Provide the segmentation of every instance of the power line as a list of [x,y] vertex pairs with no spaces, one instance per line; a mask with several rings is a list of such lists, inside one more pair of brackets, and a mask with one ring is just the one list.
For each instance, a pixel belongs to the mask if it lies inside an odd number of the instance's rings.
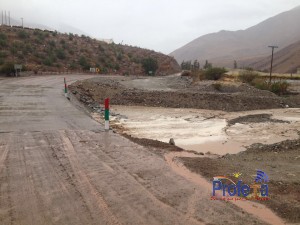
[[269,46],[267,47],[272,48],[271,62],[270,73],[269,83],[271,83],[272,76],[273,62],[274,49],[279,47],[277,46]]

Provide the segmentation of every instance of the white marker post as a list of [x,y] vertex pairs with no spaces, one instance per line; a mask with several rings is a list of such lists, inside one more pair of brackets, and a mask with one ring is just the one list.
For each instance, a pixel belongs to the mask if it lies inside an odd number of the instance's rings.
[[109,98],[106,98],[105,101],[105,131],[109,131]]
[[66,78],[64,78],[64,80],[65,90],[64,88],[65,97],[68,98],[68,94],[67,85]]

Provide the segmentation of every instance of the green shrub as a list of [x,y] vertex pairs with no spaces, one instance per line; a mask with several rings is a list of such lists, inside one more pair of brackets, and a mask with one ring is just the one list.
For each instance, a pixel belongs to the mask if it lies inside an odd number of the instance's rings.
[[13,73],[14,73],[14,63],[12,62],[7,62],[3,64],[1,68],[0,72],[5,74],[10,75]]
[[218,79],[222,78],[223,74],[227,72],[225,68],[213,67],[211,68],[209,68],[204,71],[205,78],[208,80],[220,80]]
[[270,91],[278,95],[283,95],[288,93],[288,89],[289,85],[286,81],[276,81],[278,82],[273,82],[270,87]]
[[30,44],[26,44],[24,50],[25,55],[26,54],[34,52],[33,51],[33,50]]
[[74,55],[74,53],[75,53],[73,49],[69,48],[68,51],[70,55]]
[[8,55],[6,51],[0,51],[0,57],[2,58],[6,58]]
[[114,68],[116,69],[114,70],[118,70],[116,71],[120,70],[120,65],[116,63]]
[[7,45],[7,41],[5,40],[0,39],[0,47],[6,47]]
[[25,39],[29,38],[29,35],[26,31],[22,30],[17,33],[17,34],[20,39]]
[[64,60],[66,57],[63,49],[57,49],[56,51],[56,55],[58,59]]
[[53,59],[49,58],[51,57],[46,57],[48,58],[44,59],[42,63],[47,66],[52,66],[53,64]]
[[260,79],[256,79],[255,81],[254,79],[254,86],[259,89],[263,90],[267,90],[272,92],[278,95],[283,95],[288,94],[288,87],[291,85],[285,81],[277,81],[270,83],[264,80]]
[[104,68],[100,69],[100,73],[103,74],[104,74],[108,73],[108,69],[106,67],[102,67]]
[[0,32],[0,40],[7,40],[7,35],[4,33]]
[[69,33],[68,37],[69,35],[68,39],[69,38],[70,41],[73,41],[74,37],[74,34],[73,33]]
[[89,70],[91,66],[90,65],[87,61],[85,57],[83,56],[81,56],[79,60],[79,64],[81,65],[82,69],[87,70]]
[[75,62],[74,61],[72,62],[71,63],[69,68],[73,70],[77,68],[77,66]]
[[245,83],[251,84],[259,75],[258,73],[248,69],[248,70],[241,71],[239,74],[239,77],[240,81],[241,81]]
[[56,44],[54,40],[50,40],[52,41],[48,41],[48,45],[53,48],[55,48]]
[[151,57],[147,57],[149,58],[144,58],[142,61],[142,66],[146,74],[150,75],[154,75],[156,71],[158,68],[158,64],[157,60]]

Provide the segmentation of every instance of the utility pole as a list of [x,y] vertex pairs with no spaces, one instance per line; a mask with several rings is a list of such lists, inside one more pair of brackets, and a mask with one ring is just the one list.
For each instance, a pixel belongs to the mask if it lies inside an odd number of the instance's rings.
[[271,62],[270,73],[269,83],[271,84],[272,74],[273,65],[273,61],[274,49],[279,47],[277,46],[269,46],[267,47],[272,48]]
[[10,11],[8,11],[8,24],[10,27]]
[[23,18],[24,19],[23,17],[21,18],[22,22],[22,28],[24,28]]

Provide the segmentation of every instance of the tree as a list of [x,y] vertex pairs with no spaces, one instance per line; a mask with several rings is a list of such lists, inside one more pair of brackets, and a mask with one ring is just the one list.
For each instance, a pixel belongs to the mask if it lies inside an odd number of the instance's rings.
[[191,70],[192,68],[192,66],[191,61],[185,61],[187,62],[183,61],[181,64],[181,69],[184,70]]
[[209,60],[206,60],[205,63],[204,67],[202,68],[207,69],[212,68],[212,64],[207,61]]
[[147,57],[149,58],[144,58],[142,61],[142,66],[146,74],[153,74],[153,76],[158,68],[158,64],[157,60],[151,57]]
[[200,64],[196,59],[193,64],[193,69],[195,70],[199,70],[200,68]]

